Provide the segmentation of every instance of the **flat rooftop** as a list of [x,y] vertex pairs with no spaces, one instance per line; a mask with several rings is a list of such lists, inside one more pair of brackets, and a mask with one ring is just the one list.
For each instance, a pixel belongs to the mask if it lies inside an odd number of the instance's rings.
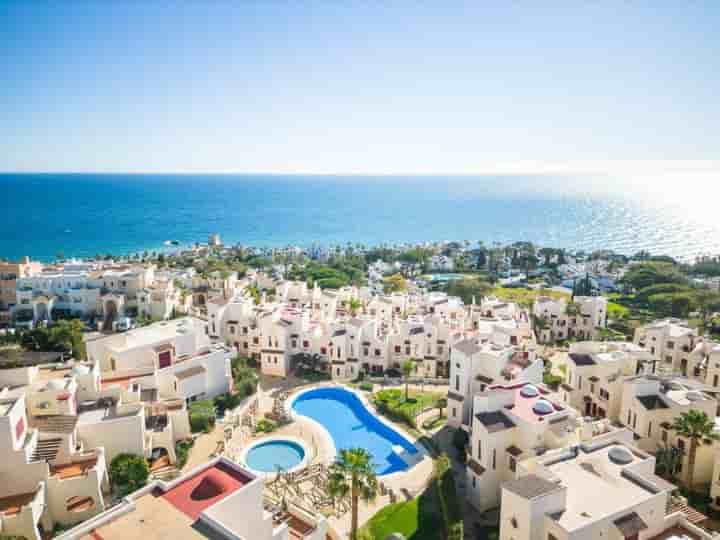
[[[605,516],[623,512],[657,495],[623,475],[622,470],[646,460],[621,443],[616,443],[588,452],[580,449],[577,457],[568,459],[546,466],[547,470],[558,479],[568,489],[566,511],[556,517],[556,521],[566,530],[570,531],[586,526],[589,522],[601,519]],[[615,449],[624,449],[623,455],[627,457],[627,463],[619,464],[610,459],[609,453]]]
[[237,491],[252,480],[240,472],[222,463],[217,463],[188,478],[165,492],[157,489],[134,500],[135,509],[97,528],[85,536],[83,540],[124,540],[128,538],[142,538],[146,540],[225,539],[197,520],[201,513],[206,509]]
[[123,333],[110,336],[102,340],[106,342],[106,346],[112,350],[119,351],[157,344],[190,333],[204,332],[200,326],[204,324],[202,321],[188,317],[184,318],[156,323],[148,326],[131,330]]
[[142,407],[138,407],[135,411],[131,409],[123,412],[118,412],[116,406],[98,406],[88,407],[82,404],[81,405],[81,412],[77,414],[78,424],[94,424],[110,420],[135,416],[139,413]]

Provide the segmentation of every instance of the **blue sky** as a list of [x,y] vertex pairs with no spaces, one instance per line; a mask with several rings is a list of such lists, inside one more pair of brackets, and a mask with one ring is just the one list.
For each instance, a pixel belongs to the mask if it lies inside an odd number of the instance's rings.
[[465,172],[478,172],[501,164],[528,163],[602,162],[621,160],[717,160],[720,146],[720,2],[409,2],[302,2],[80,1],[0,1],[0,170],[22,171]]

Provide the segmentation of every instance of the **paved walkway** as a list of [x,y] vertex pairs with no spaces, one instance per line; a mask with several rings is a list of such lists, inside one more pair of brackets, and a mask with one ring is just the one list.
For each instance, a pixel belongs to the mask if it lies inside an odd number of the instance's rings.
[[223,425],[217,421],[214,428],[210,433],[198,435],[195,440],[194,444],[189,453],[188,459],[182,471],[185,472],[199,465],[208,461],[213,457],[212,454],[216,451],[218,441],[223,440]]

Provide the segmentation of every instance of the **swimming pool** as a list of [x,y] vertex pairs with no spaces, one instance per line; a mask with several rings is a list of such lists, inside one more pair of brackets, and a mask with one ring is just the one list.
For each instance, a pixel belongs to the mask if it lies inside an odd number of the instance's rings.
[[299,466],[305,461],[306,453],[302,445],[293,440],[285,439],[271,439],[273,440],[260,441],[248,448],[244,455],[243,460],[248,467],[255,471],[266,473],[273,473],[281,469],[285,471],[289,471]]
[[465,276],[461,274],[451,273],[445,274],[433,274],[429,276],[429,281],[440,282],[446,282],[456,280],[461,280],[465,278]]
[[377,474],[382,475],[404,471],[409,467],[397,452],[416,454],[417,450],[409,440],[374,416],[353,392],[340,388],[318,388],[301,393],[292,403],[292,410],[317,422],[323,426],[333,440],[336,450],[358,447],[364,448],[372,455]]

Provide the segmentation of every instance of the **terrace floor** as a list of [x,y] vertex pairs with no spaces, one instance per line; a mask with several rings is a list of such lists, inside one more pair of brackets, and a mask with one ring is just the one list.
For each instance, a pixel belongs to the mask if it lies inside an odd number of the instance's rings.
[[85,474],[97,464],[97,457],[89,460],[62,465],[52,466],[50,468],[50,472],[52,476],[58,476],[61,480],[81,476]]
[[0,498],[0,514],[8,516],[18,514],[24,506],[28,505],[34,498],[36,494],[35,492],[34,492],[15,495]]

